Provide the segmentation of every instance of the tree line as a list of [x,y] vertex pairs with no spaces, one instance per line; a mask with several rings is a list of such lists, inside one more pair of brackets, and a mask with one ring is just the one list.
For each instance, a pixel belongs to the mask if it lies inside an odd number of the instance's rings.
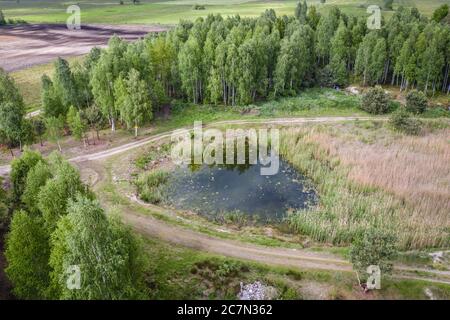
[[[146,38],[134,43],[127,43],[114,36],[105,50],[93,49],[83,64],[71,68],[59,60],[53,81],[46,77],[43,81],[43,104],[46,115],[56,116],[65,115],[72,105],[79,110],[95,105],[114,131],[118,121],[130,128],[137,128],[152,118],[154,113],[173,99],[184,99],[193,103],[236,105],[245,105],[261,100],[296,94],[304,88],[314,86],[344,86],[357,79],[363,85],[391,84],[400,86],[402,90],[418,89],[429,95],[441,91],[448,94],[450,90],[450,26],[443,20],[442,13],[430,21],[415,9],[399,8],[387,22],[383,21],[381,30],[368,30],[366,18],[349,17],[334,6],[327,15],[320,15],[314,6],[308,7],[305,1],[299,3],[293,16],[277,16],[274,10],[266,10],[259,18],[243,18],[236,16],[225,19],[219,15],[210,15],[192,22],[182,21],[172,30],[159,34],[149,34]],[[86,123],[94,123],[89,116],[85,115]]]
[[9,225],[9,231],[6,236],[5,253],[7,264],[5,272],[12,284],[15,297],[23,299],[139,299],[148,297],[148,293],[144,280],[147,264],[141,241],[115,217],[107,217],[92,191],[82,182],[78,171],[57,153],[53,153],[46,160],[37,152],[25,150],[21,157],[12,162],[11,180],[12,186],[8,196],[0,187],[0,191],[9,201],[0,205],[0,228]]

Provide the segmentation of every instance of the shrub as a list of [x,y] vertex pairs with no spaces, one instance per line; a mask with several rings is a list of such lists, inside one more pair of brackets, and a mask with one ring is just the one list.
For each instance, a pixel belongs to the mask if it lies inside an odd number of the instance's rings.
[[242,268],[242,267],[241,263],[234,261],[224,261],[222,264],[221,263],[215,273],[219,277],[233,277],[237,276],[240,272]]
[[392,269],[392,260],[396,254],[396,240],[394,236],[390,234],[374,228],[371,228],[359,236],[356,237],[352,243],[350,254],[352,264],[355,271],[365,274],[367,267],[371,265],[375,265],[379,267],[383,274],[389,273]]
[[163,195],[160,187],[166,183],[168,179],[168,173],[164,171],[158,170],[157,171],[147,172],[141,174],[135,182],[139,196],[143,200],[155,204],[161,202],[163,198]]
[[204,5],[200,5],[196,4],[193,6],[193,10],[204,10],[206,9]]
[[418,135],[421,130],[421,123],[419,120],[412,118],[409,112],[404,108],[400,108],[392,114],[389,120],[390,125],[392,126],[394,130],[411,135]]
[[363,96],[361,108],[366,111],[372,114],[383,114],[389,111],[389,100],[388,96],[380,86],[378,86],[369,89]]
[[413,90],[408,93],[406,97],[406,107],[407,111],[417,114],[423,113],[426,109],[427,105],[427,99],[424,93],[419,91]]
[[374,228],[370,228],[353,240],[350,251],[350,259],[355,270],[365,272],[367,267],[371,265],[378,265],[383,273],[389,273],[392,269],[392,260],[396,254],[396,240],[394,236],[381,230]]
[[5,25],[7,23],[3,13],[1,9],[0,10],[0,25]]

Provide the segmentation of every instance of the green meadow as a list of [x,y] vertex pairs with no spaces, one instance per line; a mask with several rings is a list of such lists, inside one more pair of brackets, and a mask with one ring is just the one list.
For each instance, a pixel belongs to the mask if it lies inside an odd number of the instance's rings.
[[[134,4],[129,0],[124,0],[122,5],[119,0],[86,0],[72,1],[54,0],[40,1],[30,0],[10,1],[0,0],[0,7],[8,19],[20,19],[32,23],[64,23],[69,15],[65,12],[69,5],[78,4],[81,9],[81,18],[83,23],[148,24],[175,24],[181,19],[195,20],[196,18],[213,14],[221,14],[225,16],[229,16],[238,14],[244,17],[251,17],[258,16],[266,9],[274,9],[278,15],[293,14],[297,0],[270,0],[266,1],[256,0],[175,0],[171,1],[159,0],[141,0],[139,4]],[[328,0],[323,4],[318,0],[309,0],[307,5],[315,5],[322,13],[327,11],[331,6],[336,5],[345,13],[356,15],[365,15],[367,6],[374,4],[382,5],[383,0]],[[423,13],[430,16],[435,9],[441,5],[448,2],[448,0],[394,0],[394,9],[400,5],[407,7],[416,7]],[[194,10],[194,5],[204,6],[204,10]],[[383,14],[388,18],[392,12],[383,10]]]

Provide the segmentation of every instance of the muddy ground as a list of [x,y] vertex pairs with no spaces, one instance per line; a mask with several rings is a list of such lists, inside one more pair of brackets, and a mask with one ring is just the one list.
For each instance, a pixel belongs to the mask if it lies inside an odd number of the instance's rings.
[[64,24],[31,24],[27,25],[5,26],[0,27],[0,67],[9,72],[26,68],[34,65],[48,63],[58,57],[66,57],[86,54],[94,46],[103,47],[107,44],[109,38],[115,34],[124,39],[131,41],[136,40],[143,37],[150,32],[159,32],[167,30],[167,27],[158,25],[82,25],[80,30],[69,30]]

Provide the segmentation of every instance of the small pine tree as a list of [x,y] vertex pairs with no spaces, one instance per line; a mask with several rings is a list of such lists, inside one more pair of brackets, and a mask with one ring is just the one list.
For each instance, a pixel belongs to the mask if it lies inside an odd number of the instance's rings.
[[408,93],[406,97],[406,110],[415,114],[419,114],[424,112],[428,104],[427,99],[424,93],[420,91],[414,90]]
[[401,107],[392,114],[389,120],[389,122],[393,129],[396,131],[404,133],[411,135],[418,135],[421,130],[421,122],[418,120],[411,117],[411,115],[405,108]]

